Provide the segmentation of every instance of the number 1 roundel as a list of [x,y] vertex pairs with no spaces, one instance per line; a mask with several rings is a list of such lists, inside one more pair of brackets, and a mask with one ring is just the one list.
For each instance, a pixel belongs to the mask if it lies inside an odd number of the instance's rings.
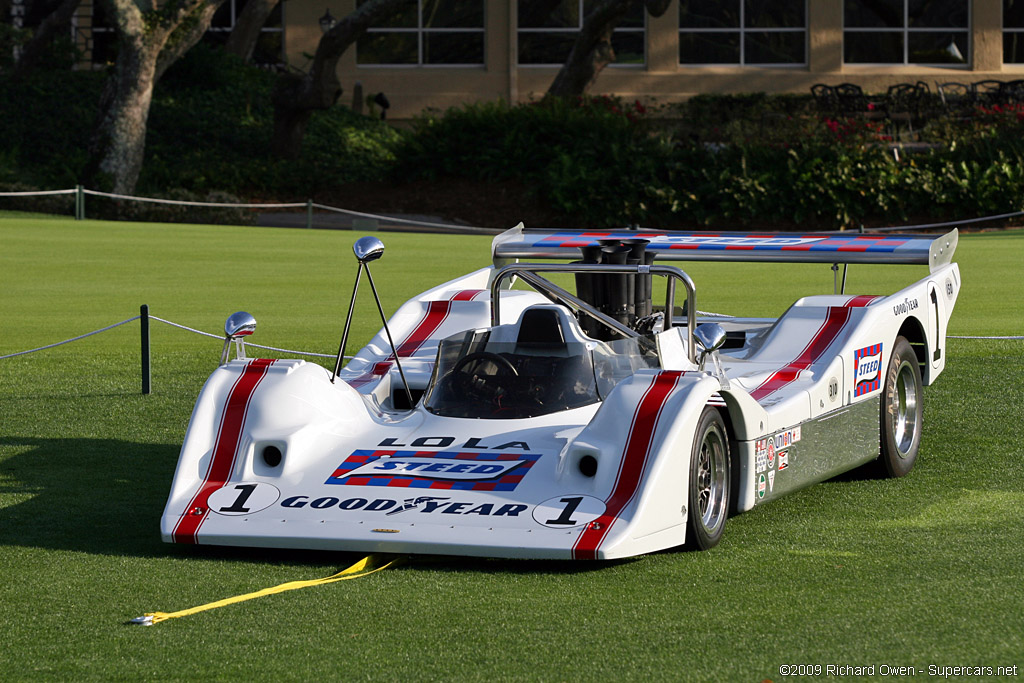
[[544,526],[551,528],[570,528],[584,525],[600,517],[605,511],[605,503],[600,499],[585,495],[570,494],[549,499],[536,506],[533,511],[533,517],[535,521]]
[[214,492],[209,496],[208,503],[211,511],[223,515],[242,515],[254,513],[264,509],[275,503],[280,496],[280,491],[271,484],[263,482],[256,483],[230,483]]

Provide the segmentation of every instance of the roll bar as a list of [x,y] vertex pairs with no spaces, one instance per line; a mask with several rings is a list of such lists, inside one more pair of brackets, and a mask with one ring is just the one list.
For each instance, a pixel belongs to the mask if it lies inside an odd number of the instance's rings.
[[663,330],[671,329],[674,308],[676,281],[681,282],[686,291],[687,311],[686,327],[688,331],[687,354],[692,362],[697,363],[695,345],[696,315],[695,286],[691,278],[679,268],[661,265],[555,264],[515,263],[500,268],[494,275],[490,286],[491,308],[491,326],[500,325],[500,293],[502,281],[517,277],[556,303],[570,306],[587,314],[626,337],[641,338],[639,333],[598,310],[593,306],[538,274],[546,272],[573,274],[579,273],[657,275],[667,277],[665,310]]

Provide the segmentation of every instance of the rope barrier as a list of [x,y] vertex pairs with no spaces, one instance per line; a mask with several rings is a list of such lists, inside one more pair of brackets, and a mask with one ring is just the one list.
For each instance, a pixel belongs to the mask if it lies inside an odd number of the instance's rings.
[[496,229],[471,226],[438,223],[393,217],[367,213],[333,207],[316,203],[312,203],[312,207],[331,212],[398,223],[410,224],[419,226],[464,231],[469,231],[493,234]]
[[[18,192],[0,192],[0,197],[13,197],[78,194],[120,200],[180,206],[239,209],[305,209],[309,212],[314,208],[329,212],[377,220],[381,222],[403,224],[445,230],[485,234],[494,234],[498,229],[447,223],[441,223],[362,212],[316,203],[311,200],[299,203],[239,203],[188,201],[126,195],[99,191],[82,188],[63,190]],[[82,218],[82,209],[76,206],[76,218]]]
[[947,335],[947,339],[985,340],[1024,340],[1024,336],[971,336],[951,335]]
[[102,197],[151,203],[155,203],[184,206],[199,206],[217,208],[304,208],[308,205],[303,203],[264,204],[244,203],[201,202],[142,197],[116,194],[84,189],[83,194]]
[[68,195],[77,193],[75,189],[71,189],[69,190],[34,191],[6,192],[0,192],[0,197],[38,196]]
[[[141,316],[134,316],[125,320],[117,322],[102,328],[58,342],[31,349],[0,356],[0,360],[11,358],[57,347],[87,338],[116,328],[140,319]],[[289,349],[246,342],[246,346],[282,353],[324,358],[336,358],[337,355]],[[173,327],[218,340],[223,340],[224,336],[207,332],[158,317],[150,314],[149,319],[157,321]],[[968,335],[947,335],[947,339],[980,340],[1024,340],[1024,336],[990,336]],[[699,314],[717,317],[732,317],[725,314],[716,314],[698,311]],[[345,360],[351,360],[353,356],[344,356]]]
[[92,336],[115,328],[133,321],[137,320],[142,316],[136,316],[94,331],[59,342],[28,350],[0,356],[0,360],[28,354],[60,346]]
[[[455,231],[486,234],[493,234],[498,229],[447,223],[441,223],[362,212],[316,203],[311,200],[303,203],[246,203],[204,202],[153,198],[110,193],[81,188],[62,190],[9,192],[0,192],[0,197],[14,197],[81,194],[123,200],[172,205],[218,208],[253,209],[303,209],[310,210],[314,208],[329,212],[401,224]],[[898,232],[953,227],[989,222],[1024,216],[1024,210],[990,216],[935,223],[873,228],[864,228],[864,232]]]
[[865,232],[891,232],[950,227],[956,227],[962,225],[973,224],[1010,218],[1024,216],[1024,210],[1015,212],[978,218],[938,223],[878,228],[865,228]]
[[[335,359],[336,355],[318,353],[293,350],[261,345],[249,342],[246,342],[246,346],[285,353]],[[223,335],[218,335],[206,332],[150,315],[150,319],[158,321],[174,327],[219,340],[223,340]],[[345,359],[351,359],[351,356],[346,356]]]

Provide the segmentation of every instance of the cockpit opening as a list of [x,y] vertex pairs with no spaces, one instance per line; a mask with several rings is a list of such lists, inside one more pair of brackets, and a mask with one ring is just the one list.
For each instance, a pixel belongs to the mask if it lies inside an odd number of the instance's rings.
[[617,383],[641,369],[659,367],[658,355],[632,337],[608,342],[596,340],[584,335],[577,320],[559,305],[537,305],[526,309],[516,323],[461,333],[441,342],[432,380],[424,402],[426,409],[435,414],[451,417],[509,419],[533,417],[582,407],[601,401]]

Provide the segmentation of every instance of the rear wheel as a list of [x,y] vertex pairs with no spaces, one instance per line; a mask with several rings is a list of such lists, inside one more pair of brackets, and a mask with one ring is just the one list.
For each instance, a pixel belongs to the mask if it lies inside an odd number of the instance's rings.
[[687,545],[694,549],[705,550],[717,545],[723,535],[729,504],[730,464],[729,444],[725,424],[717,409],[707,406],[704,410],[698,423],[691,452],[688,498],[687,533]]
[[900,477],[908,473],[915,463],[920,444],[923,419],[922,382],[921,372],[917,357],[908,341],[902,337],[896,338],[885,377],[885,387],[880,408],[880,443],[879,474],[889,477]]

